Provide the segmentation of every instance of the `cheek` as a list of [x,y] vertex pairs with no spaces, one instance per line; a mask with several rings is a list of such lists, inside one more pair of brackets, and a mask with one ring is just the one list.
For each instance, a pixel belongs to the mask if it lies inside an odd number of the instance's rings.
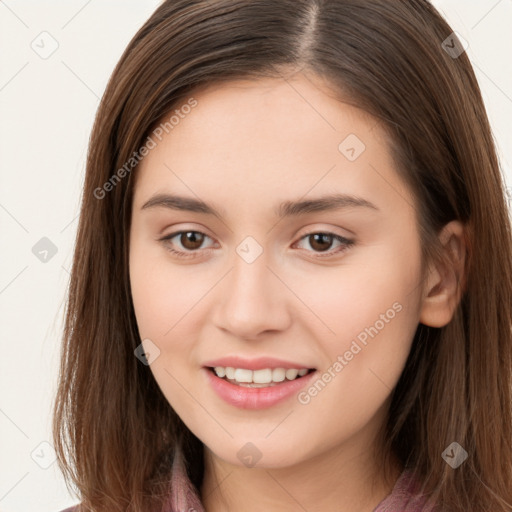
[[411,246],[407,250],[394,248],[401,246],[391,243],[387,243],[360,251],[354,259],[349,257],[337,268],[324,269],[316,272],[306,281],[298,275],[289,277],[296,283],[301,283],[298,293],[324,323],[325,340],[333,339],[329,344],[335,351],[349,347],[350,341],[358,337],[364,342],[365,334],[369,336],[367,329],[375,325],[378,331],[391,333],[395,329],[405,328],[408,332],[417,325],[419,314],[419,300],[421,267],[419,247]]
[[158,347],[158,356],[153,360],[148,368],[169,403],[183,420],[189,425],[202,424],[195,416],[201,417],[201,410],[192,406],[191,396],[200,396],[199,392],[188,384],[190,377],[190,367],[186,364],[191,357],[194,340],[194,333],[198,327],[196,320],[198,303],[212,285],[194,278],[192,267],[171,265],[164,251],[154,251],[147,243],[141,244],[133,244],[130,251],[130,279],[132,296],[137,323],[141,340],[152,340],[143,342],[145,352],[151,353],[151,349],[156,353],[154,346]]
[[213,285],[208,279],[198,279],[193,265],[178,265],[171,263],[169,255],[161,248],[153,248],[145,244],[133,243],[130,252],[130,278],[132,298],[140,334],[142,338],[146,337],[161,340],[172,337],[186,325],[197,304]]
[[[419,320],[421,263],[419,246],[411,246],[407,251],[403,245],[390,244],[377,249],[373,247],[369,257],[360,259],[352,265],[339,269],[339,278],[325,278],[309,297],[318,314],[329,328],[321,338],[325,361],[317,381],[299,397],[299,401],[311,414],[332,424],[338,421],[357,429],[369,419],[387,399],[402,373]],[[393,247],[402,247],[400,251]]]

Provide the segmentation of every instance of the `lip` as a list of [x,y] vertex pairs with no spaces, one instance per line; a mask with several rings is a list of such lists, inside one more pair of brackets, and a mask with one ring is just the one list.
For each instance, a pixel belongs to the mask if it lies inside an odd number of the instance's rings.
[[306,368],[310,370],[314,368],[301,363],[282,360],[271,357],[261,357],[249,359],[236,356],[230,356],[214,360],[208,361],[203,364],[204,367],[214,367],[218,366],[223,367],[229,367],[252,370],[257,370],[269,368],[300,369]]
[[[229,404],[241,409],[249,409],[256,410],[269,408],[285,401],[296,395],[300,390],[308,385],[317,374],[316,370],[304,376],[291,381],[285,381],[268,387],[256,388],[245,387],[236,385],[216,376],[214,372],[208,368],[202,368],[201,370],[204,374],[207,381],[211,387],[217,394],[221,398]],[[258,360],[258,367],[253,369],[269,368],[269,366],[261,366],[262,362]],[[215,366],[224,366],[226,360],[223,359],[223,364],[215,364]],[[290,366],[287,368],[297,368],[297,366]],[[253,359],[252,363],[256,364]]]

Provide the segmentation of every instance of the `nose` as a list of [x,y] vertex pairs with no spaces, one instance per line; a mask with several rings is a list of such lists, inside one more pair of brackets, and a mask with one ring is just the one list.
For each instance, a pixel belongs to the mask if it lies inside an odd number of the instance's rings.
[[215,300],[214,323],[218,328],[228,332],[237,338],[251,340],[260,339],[263,333],[281,331],[287,329],[291,321],[290,308],[292,294],[278,276],[279,272],[270,268],[264,251],[255,261],[249,263],[242,258],[236,255],[233,261],[233,267],[218,286]]

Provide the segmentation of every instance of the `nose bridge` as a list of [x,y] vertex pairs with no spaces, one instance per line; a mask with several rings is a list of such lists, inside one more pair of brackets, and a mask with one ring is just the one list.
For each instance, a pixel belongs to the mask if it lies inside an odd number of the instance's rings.
[[270,263],[266,253],[261,245],[254,239],[247,237],[236,249],[236,253],[232,259],[233,267],[227,276],[221,289],[219,301],[217,306],[216,321],[217,325],[230,331],[235,335],[242,337],[252,337],[257,336],[259,332],[285,328],[288,318],[283,285],[270,269]]

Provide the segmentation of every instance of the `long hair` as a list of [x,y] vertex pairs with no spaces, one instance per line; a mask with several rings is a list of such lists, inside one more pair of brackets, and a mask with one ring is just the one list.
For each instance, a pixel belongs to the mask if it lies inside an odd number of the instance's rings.
[[[415,195],[424,257],[431,262],[440,256],[437,236],[444,225],[455,218],[465,224],[467,248],[464,291],[451,323],[440,329],[419,324],[406,365],[393,394],[385,431],[384,453],[392,452],[423,482],[423,488],[444,510],[458,512],[510,511],[512,506],[512,238],[504,184],[482,96],[470,61],[447,23],[427,0],[164,0],[130,42],[112,74],[98,110],[90,140],[77,237],[69,287],[58,388],[53,411],[53,435],[59,466],[67,482],[77,489],[84,511],[107,512],[160,510],[176,448],[182,446],[191,480],[199,488],[203,474],[202,444],[181,421],[159,389],[148,367],[133,355],[140,342],[130,291],[128,262],[131,207],[138,152],[157,123],[177,105],[190,99],[195,88],[240,78],[281,77],[288,71],[304,69],[327,79],[340,97],[375,117],[385,129],[396,167]],[[440,455],[454,441],[467,451],[468,459],[455,470]]]

